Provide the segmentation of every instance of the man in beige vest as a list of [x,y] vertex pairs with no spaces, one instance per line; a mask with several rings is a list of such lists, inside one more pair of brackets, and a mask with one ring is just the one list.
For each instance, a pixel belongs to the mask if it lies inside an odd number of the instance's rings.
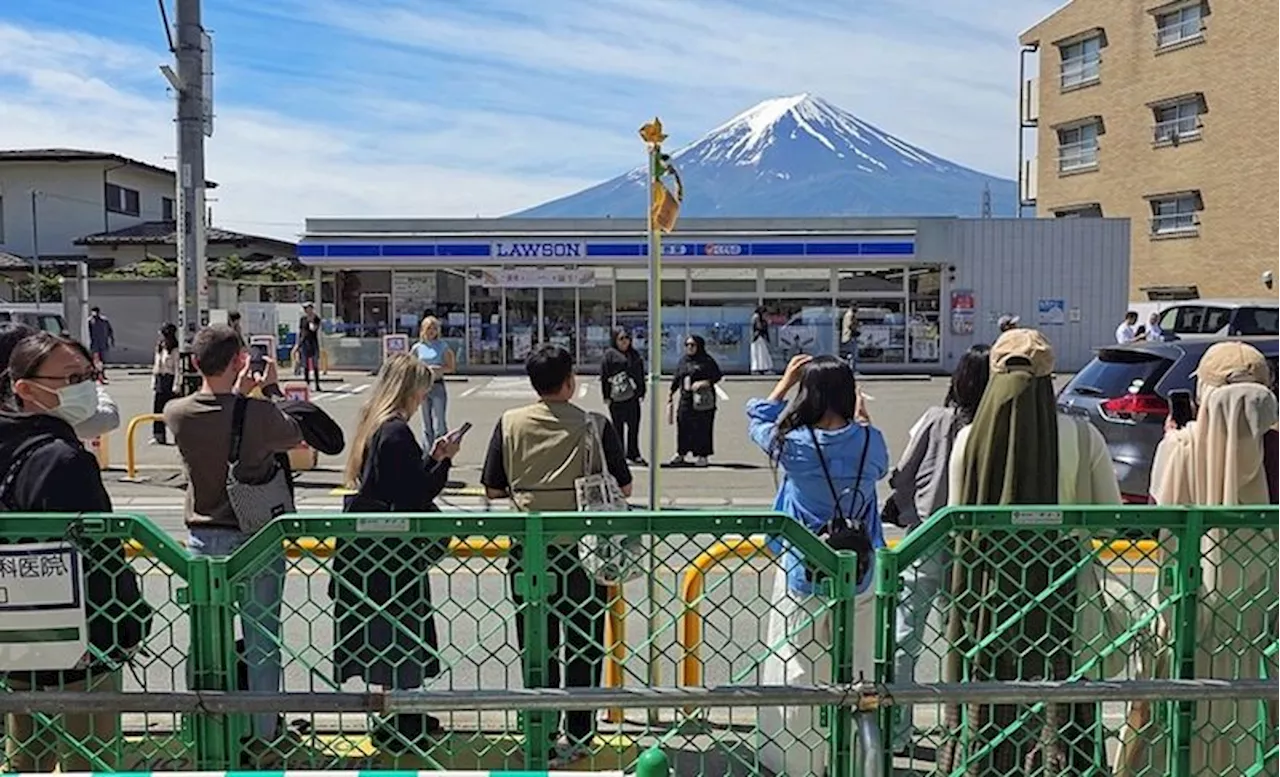
[[[507,411],[499,419],[487,449],[481,480],[489,499],[509,499],[523,512],[577,511],[574,480],[584,475],[592,414],[572,403],[577,387],[572,354],[555,344],[536,347],[526,359],[526,372],[540,400],[530,405]],[[597,584],[581,567],[574,540],[551,541],[547,548],[551,595],[545,629],[552,657],[548,686],[568,688],[598,687],[604,658],[604,620],[608,589]],[[553,766],[559,768],[589,754],[595,728],[593,711],[569,711],[565,717],[567,743],[557,743]],[[625,494],[630,496],[632,479],[621,442],[611,422],[602,418],[596,421],[601,434],[605,465]],[[525,602],[516,589],[515,580],[521,569],[522,548],[512,545],[508,569],[512,582],[512,596],[518,610]],[[522,655],[525,647],[524,618],[516,615],[517,637]]]

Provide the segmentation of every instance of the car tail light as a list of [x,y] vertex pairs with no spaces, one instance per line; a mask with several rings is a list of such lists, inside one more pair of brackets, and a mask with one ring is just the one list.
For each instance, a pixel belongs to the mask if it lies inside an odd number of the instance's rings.
[[1108,420],[1125,423],[1136,423],[1148,420],[1162,420],[1168,416],[1169,410],[1166,400],[1155,394],[1126,394],[1128,395],[1107,400],[1100,404],[1099,413]]
[[1145,505],[1154,504],[1154,500],[1149,495],[1131,494],[1122,494],[1122,504],[1131,505]]

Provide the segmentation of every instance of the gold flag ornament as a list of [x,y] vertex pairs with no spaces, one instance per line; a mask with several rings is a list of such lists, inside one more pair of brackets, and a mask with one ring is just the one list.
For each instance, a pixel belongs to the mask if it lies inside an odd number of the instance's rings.
[[[666,155],[660,155],[655,164],[654,179],[652,189],[653,193],[650,212],[650,218],[654,227],[668,234],[675,228],[684,194],[682,183],[677,171]],[[667,175],[671,175],[675,184],[675,192],[670,191],[662,179]]]
[[[661,145],[667,138],[660,119],[656,116],[653,121],[642,126],[639,131],[640,137],[650,148],[652,195],[649,216],[651,227],[669,233],[674,229],[684,194],[683,185],[669,155],[662,153]],[[675,187],[674,194],[666,185],[663,179],[669,176],[673,179]]]

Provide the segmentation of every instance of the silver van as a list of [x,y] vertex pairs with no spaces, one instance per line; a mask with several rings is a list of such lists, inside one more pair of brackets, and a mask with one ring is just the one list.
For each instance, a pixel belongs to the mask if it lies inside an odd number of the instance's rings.
[[18,309],[0,307],[0,322],[16,322],[57,335],[69,334],[63,316],[57,312],[51,311],[18,310]]

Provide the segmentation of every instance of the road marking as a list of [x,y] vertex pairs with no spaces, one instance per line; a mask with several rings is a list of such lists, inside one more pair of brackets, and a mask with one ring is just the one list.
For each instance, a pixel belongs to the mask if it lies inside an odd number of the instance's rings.
[[578,398],[585,398],[588,392],[588,384],[582,381],[579,385],[577,394]]
[[354,393],[358,394],[363,392],[370,388],[371,384],[363,384],[358,386],[354,389]]
[[462,397],[466,397],[470,396],[483,388],[485,384],[478,384],[468,388],[462,392],[459,396]]
[[727,393],[719,384],[715,384],[714,388],[715,388],[716,393],[720,400],[728,400],[729,396]]

